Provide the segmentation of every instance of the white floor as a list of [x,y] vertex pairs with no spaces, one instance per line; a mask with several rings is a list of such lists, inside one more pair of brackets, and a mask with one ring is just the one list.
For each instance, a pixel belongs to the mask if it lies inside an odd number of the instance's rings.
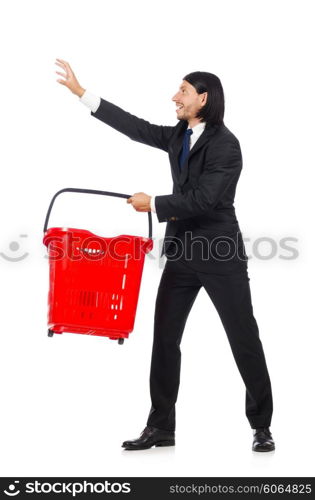
[[[305,306],[305,299],[295,303],[296,313],[285,323],[281,304],[275,301],[279,291],[274,287],[267,296],[263,291],[270,277],[256,270],[252,285],[253,302],[272,382],[274,401],[274,414],[271,428],[276,444],[276,452],[261,454],[252,452],[252,431],[245,416],[245,390],[220,321],[205,292],[201,291],[189,317],[183,339],[181,381],[177,406],[176,446],[133,452],[122,450],[122,440],[136,438],[144,428],[150,405],[148,380],[152,337],[152,312],[155,298],[156,282],[149,286],[149,273],[144,273],[142,290],[152,290],[139,298],[139,314],[132,337],[122,346],[105,338],[66,334],[52,338],[46,337],[45,314],[37,314],[37,307],[44,312],[46,299],[39,282],[34,286],[33,302],[23,302],[23,291],[16,286],[21,274],[12,274],[5,293],[15,292],[20,305],[19,314],[14,317],[15,301],[10,301],[4,314],[14,320],[1,338],[1,400],[6,402],[0,415],[1,429],[0,471],[2,476],[292,476],[313,476],[314,422],[312,332],[301,321],[297,310]],[[282,303],[290,307],[290,290],[282,289]],[[274,283],[283,283],[286,274],[280,272]]]

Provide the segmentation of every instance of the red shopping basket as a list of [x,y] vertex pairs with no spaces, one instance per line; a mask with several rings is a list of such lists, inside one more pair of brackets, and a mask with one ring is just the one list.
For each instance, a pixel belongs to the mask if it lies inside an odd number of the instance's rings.
[[132,195],[104,191],[70,188],[66,188],[57,192],[52,199],[47,214],[44,226],[44,235],[43,242],[47,247],[49,259],[49,272],[50,280],[48,298],[48,336],[65,332],[102,336],[117,340],[121,345],[133,330],[145,256],[153,248],[151,212],[148,212],[149,226],[149,237],[122,235],[110,238],[98,236],[86,230],[58,227],[47,229],[50,215],[56,197],[63,192],[70,192],[96,194],[127,198]]

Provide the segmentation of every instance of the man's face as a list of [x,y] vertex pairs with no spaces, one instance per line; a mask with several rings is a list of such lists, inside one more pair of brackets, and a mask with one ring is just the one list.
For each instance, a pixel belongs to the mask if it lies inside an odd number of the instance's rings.
[[185,120],[189,121],[196,117],[196,115],[204,104],[206,103],[207,93],[198,94],[194,86],[187,82],[184,79],[178,91],[171,100],[176,103],[176,112],[178,120]]

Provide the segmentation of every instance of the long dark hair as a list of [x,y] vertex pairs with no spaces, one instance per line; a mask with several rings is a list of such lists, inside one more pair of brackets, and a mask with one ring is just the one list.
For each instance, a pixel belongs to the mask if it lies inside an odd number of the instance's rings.
[[224,123],[223,121],[225,108],[224,93],[220,79],[215,75],[211,73],[197,71],[186,75],[183,79],[195,87],[198,94],[206,92],[208,93],[206,104],[201,109],[197,115],[202,121],[207,123],[207,126],[216,125],[220,125]]

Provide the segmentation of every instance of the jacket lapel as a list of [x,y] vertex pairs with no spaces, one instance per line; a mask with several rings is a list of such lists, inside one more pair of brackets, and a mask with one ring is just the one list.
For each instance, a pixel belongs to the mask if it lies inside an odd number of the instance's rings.
[[173,172],[173,175],[177,181],[178,183],[179,181],[180,176],[179,163],[179,158],[182,147],[183,142],[184,132],[186,130],[187,126],[187,121],[181,121],[178,125],[177,133],[176,134],[172,142],[172,152],[170,156],[170,159]]
[[[201,135],[196,142],[193,147],[190,151],[188,156],[183,166],[182,167],[181,172],[179,178],[179,184],[182,186],[185,182],[188,175],[189,169],[188,165],[191,158],[195,153],[207,143],[216,130],[216,127],[210,127],[205,129]],[[179,149],[177,156],[177,165],[179,158],[179,154],[181,150],[183,138],[183,136],[181,133],[181,139]],[[179,166],[178,169],[179,172]]]

